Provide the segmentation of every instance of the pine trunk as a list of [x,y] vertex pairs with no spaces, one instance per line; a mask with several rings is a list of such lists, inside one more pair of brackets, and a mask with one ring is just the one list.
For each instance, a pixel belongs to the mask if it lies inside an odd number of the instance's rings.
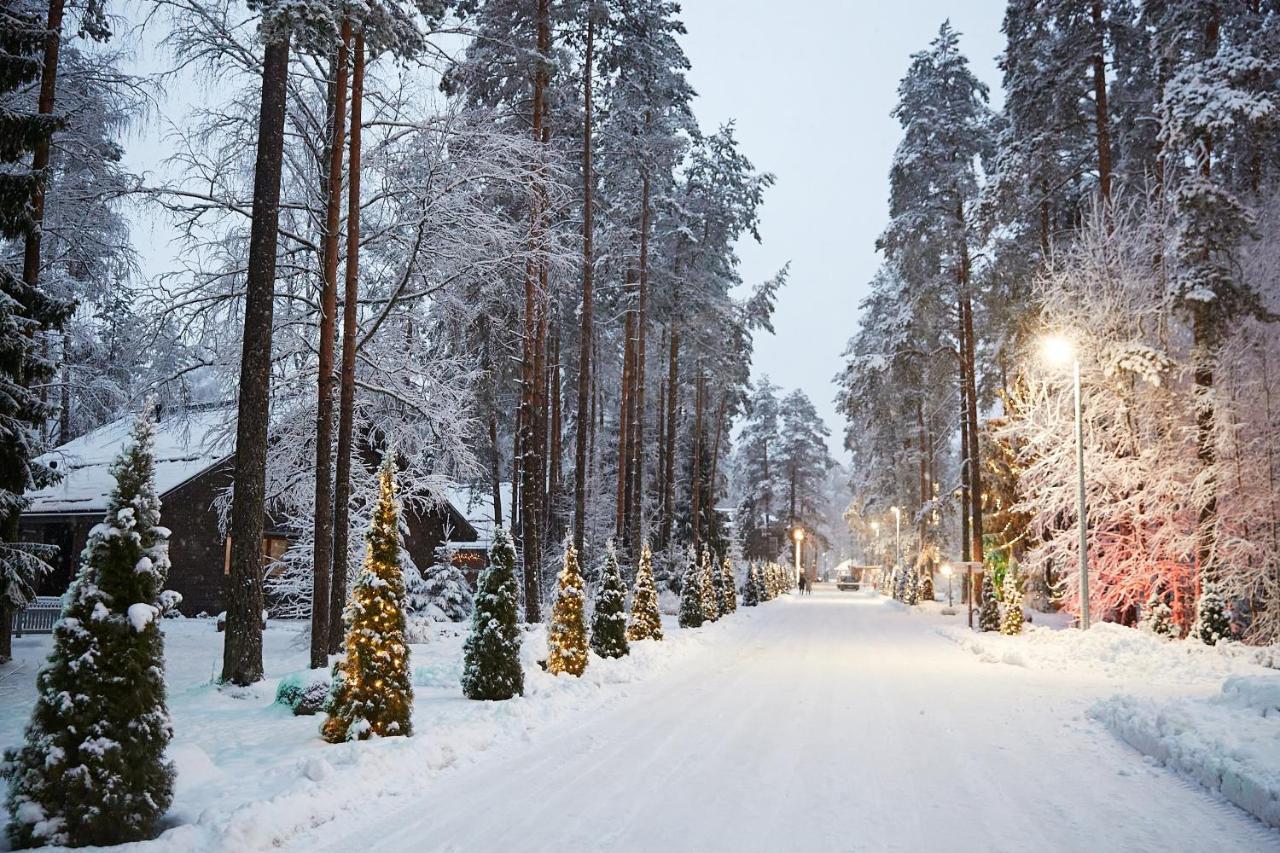
[[701,465],[703,434],[704,380],[699,369],[695,385],[695,413],[694,434],[691,442],[693,450],[690,484],[691,512],[691,542],[696,552],[700,542],[701,488]]
[[583,553],[586,500],[586,482],[588,477],[587,442],[588,423],[586,419],[592,375],[591,362],[593,330],[593,200],[592,196],[593,180],[592,147],[593,118],[592,85],[594,58],[594,17],[588,14],[584,76],[583,179],[583,209],[582,242],[583,253],[581,322],[578,375],[577,380],[577,429],[575,455],[575,490],[573,532],[575,547],[579,553]]
[[[666,426],[665,430],[667,446],[664,455],[664,492],[662,500],[662,511],[660,541],[660,546],[664,548],[671,542],[675,505],[675,462],[677,446],[676,416],[679,396],[678,389],[678,372],[680,337],[678,323],[673,316],[671,323],[667,378],[668,394],[666,402]],[[678,288],[675,294],[675,304],[679,305]]]
[[[33,225],[26,235],[24,251],[23,282],[35,288],[39,282],[41,250],[41,228],[44,214],[47,180],[46,172],[49,165],[51,144],[50,135],[42,134],[32,151],[32,171],[36,178],[31,198],[30,215]],[[37,108],[38,114],[43,116],[53,114],[60,49],[61,28],[64,12],[64,0],[50,0],[47,15],[47,29]]]
[[350,497],[354,440],[355,373],[359,285],[360,209],[362,110],[365,61],[363,31],[357,31],[351,51],[351,74],[349,164],[348,171],[347,252],[345,260],[342,341],[339,384],[339,407],[333,514],[334,524],[332,570],[330,594],[328,649],[331,654],[340,651],[344,638],[343,617],[347,595],[348,564],[350,545]]
[[649,225],[651,212],[650,180],[647,170],[642,179],[642,194],[640,238],[638,307],[635,335],[635,362],[633,404],[631,437],[633,446],[631,457],[632,498],[629,519],[629,541],[634,549],[640,546],[643,504],[646,349],[648,297],[648,262]]
[[1111,156],[1109,135],[1108,100],[1105,60],[1105,36],[1102,0],[1093,0],[1091,13],[1094,30],[1095,51],[1092,61],[1092,71],[1095,99],[1095,117],[1098,173],[1100,197],[1105,204],[1109,204],[1111,197]]
[[330,579],[334,561],[334,494],[332,473],[335,375],[334,354],[337,329],[337,302],[343,153],[345,134],[348,46],[350,35],[350,19],[343,19],[341,38],[333,64],[333,72],[327,172],[325,184],[326,216],[322,263],[323,267],[319,325],[313,564],[310,665],[314,669],[328,664],[329,639]]
[[265,504],[265,476],[269,421],[273,307],[289,52],[289,39],[286,31],[265,46],[246,289],[231,524],[231,552],[226,594],[226,624],[222,681],[240,685],[253,684],[263,678],[262,646],[263,572],[262,544]]
[[625,314],[623,366],[620,399],[617,463],[617,500],[615,512],[615,535],[620,541],[626,529],[627,513],[627,503],[629,496],[629,442],[633,359],[634,314],[629,308]]

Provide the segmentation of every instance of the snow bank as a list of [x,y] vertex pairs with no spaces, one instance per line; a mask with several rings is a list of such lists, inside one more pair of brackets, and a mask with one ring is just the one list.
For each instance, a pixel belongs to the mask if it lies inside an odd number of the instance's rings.
[[1097,623],[1086,632],[1027,625],[1022,635],[1010,637],[994,632],[975,632],[964,626],[940,626],[937,632],[988,662],[998,662],[1040,670],[1087,669],[1118,680],[1185,686],[1188,682],[1201,681],[1216,685],[1229,676],[1265,673],[1260,666],[1274,659],[1274,648],[1261,649],[1230,643],[1210,647],[1198,641],[1171,641],[1147,632],[1108,623]]
[[1120,695],[1094,704],[1088,715],[1106,725],[1118,738],[1160,764],[1188,776],[1273,827],[1280,827],[1280,676],[1232,677],[1223,683],[1221,694],[1208,699],[1180,698],[1161,701]]
[[[465,700],[459,685],[464,632],[449,624],[438,624],[428,643],[410,647],[415,689],[414,736],[329,746],[319,736],[320,716],[294,716],[289,708],[275,702],[278,685],[308,675],[304,624],[273,619],[264,635],[267,680],[243,689],[220,688],[214,683],[221,663],[222,637],[211,618],[163,621],[167,652],[166,680],[176,735],[168,754],[179,769],[174,803],[166,819],[167,830],[156,840],[125,849],[235,851],[270,849],[336,820],[362,819],[397,807],[397,797],[415,792],[426,780],[449,768],[483,759],[493,749],[526,741],[537,731],[597,712],[625,698],[637,685],[698,655],[736,644],[756,615],[746,612],[702,629],[680,630],[671,619],[664,625],[665,641],[634,643],[629,657],[608,661],[592,655],[583,678],[548,676],[537,663],[546,650],[545,629],[539,626],[523,633],[522,661],[526,676],[525,695],[503,703]],[[34,698],[36,670],[48,649],[48,635],[15,638],[16,657],[7,690],[0,691],[0,749],[18,744]]]

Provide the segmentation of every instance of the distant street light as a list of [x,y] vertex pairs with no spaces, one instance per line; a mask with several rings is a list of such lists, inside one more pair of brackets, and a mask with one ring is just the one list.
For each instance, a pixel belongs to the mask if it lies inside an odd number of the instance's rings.
[[1079,568],[1080,624],[1082,631],[1090,628],[1087,543],[1087,516],[1084,459],[1080,361],[1071,341],[1061,336],[1050,336],[1042,342],[1044,356],[1047,362],[1058,367],[1073,366],[1073,381],[1076,447],[1077,453],[1079,536]]

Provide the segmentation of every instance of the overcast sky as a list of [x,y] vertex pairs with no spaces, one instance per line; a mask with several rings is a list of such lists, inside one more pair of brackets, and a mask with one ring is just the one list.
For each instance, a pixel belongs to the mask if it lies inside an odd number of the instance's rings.
[[842,366],[841,352],[854,329],[859,303],[880,260],[873,245],[887,221],[887,168],[901,132],[890,113],[911,53],[925,48],[948,16],[961,35],[961,48],[998,103],[1000,74],[995,60],[1003,45],[1000,29],[1004,0],[899,0],[873,3],[856,0],[683,0],[683,18],[689,32],[683,43],[692,65],[690,79],[700,96],[693,107],[704,129],[736,118],[741,146],[757,167],[776,173],[778,181],[765,197],[760,246],[749,240],[740,246],[743,278],[751,285],[768,277],[790,259],[791,280],[780,298],[774,320],[777,335],[756,338],[755,374],[766,373],[783,389],[801,388],[809,395],[832,432],[831,447],[843,461],[843,420],[835,413],[833,377]]

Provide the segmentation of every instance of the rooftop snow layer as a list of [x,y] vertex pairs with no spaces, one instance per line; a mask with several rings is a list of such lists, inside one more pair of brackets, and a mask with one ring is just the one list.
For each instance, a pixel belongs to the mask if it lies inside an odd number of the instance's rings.
[[[62,476],[58,483],[26,494],[31,503],[26,513],[57,514],[104,511],[115,482],[109,466],[124,447],[136,417],[132,415],[111,422],[41,456],[41,461],[52,466]],[[157,422],[155,435],[156,489],[161,496],[233,454],[234,434],[230,426],[234,413],[223,407],[181,413]]]

